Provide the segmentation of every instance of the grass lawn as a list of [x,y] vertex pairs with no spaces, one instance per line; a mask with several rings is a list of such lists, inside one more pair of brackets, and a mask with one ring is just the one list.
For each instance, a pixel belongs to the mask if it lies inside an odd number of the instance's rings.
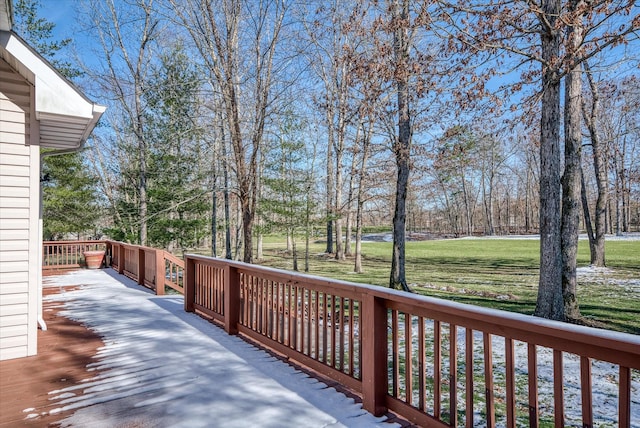
[[[537,291],[539,262],[539,241],[534,239],[454,239],[407,243],[407,260],[406,265],[407,279],[414,292],[435,297],[527,314],[532,314],[535,306]],[[578,258],[579,276],[578,298],[581,312],[587,324],[640,335],[640,241],[622,240],[609,240],[606,244],[607,270],[595,271],[587,268],[589,261],[589,250],[587,241],[580,241]],[[349,258],[345,261],[339,262],[323,253],[326,244],[314,243],[311,247],[310,274],[384,286],[388,283],[391,251],[391,242],[365,242],[363,246],[363,274],[353,274],[353,260]],[[264,259],[261,264],[291,270],[292,266],[291,256],[286,253],[284,240],[280,237],[268,237],[264,243]],[[303,253],[300,251],[299,268],[304,269]],[[304,245],[298,242],[299,252]]]

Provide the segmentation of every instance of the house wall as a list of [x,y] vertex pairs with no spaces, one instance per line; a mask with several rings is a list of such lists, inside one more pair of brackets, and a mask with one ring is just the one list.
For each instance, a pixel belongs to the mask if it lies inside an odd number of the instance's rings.
[[34,118],[34,87],[13,70],[5,60],[0,59],[0,360],[35,355],[37,350],[38,267],[41,248],[38,224],[39,210],[39,176],[40,168],[38,123]]

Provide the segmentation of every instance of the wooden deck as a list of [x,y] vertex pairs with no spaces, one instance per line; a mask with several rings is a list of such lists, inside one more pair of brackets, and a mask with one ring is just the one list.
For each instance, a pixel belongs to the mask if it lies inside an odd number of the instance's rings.
[[[96,366],[100,361],[100,349],[105,350],[105,345],[100,337],[82,325],[61,315],[64,303],[57,299],[48,299],[44,298],[44,317],[48,330],[38,332],[38,356],[0,362],[0,428],[58,426],[62,420],[73,415],[73,411],[50,414],[51,410],[63,408],[62,402],[69,397],[52,391],[68,390],[91,379],[95,379],[98,373],[94,370],[88,372],[87,365]],[[154,420],[154,413],[148,413],[135,405],[136,396],[124,397],[124,405],[117,408],[98,405],[102,414],[109,422],[118,421],[118,424],[108,426],[134,426],[138,427],[163,426],[162,420]],[[358,396],[343,388],[340,384],[302,367],[291,364],[295,369],[318,379],[356,401],[361,402]],[[45,280],[44,296],[76,289],[79,286],[46,286],[47,278]],[[401,427],[410,427],[414,425],[389,412],[386,416],[386,423],[396,423]],[[257,342],[253,345],[286,363],[287,359],[261,346]],[[109,378],[109,370],[99,372]],[[240,421],[236,420],[233,426],[237,426]],[[102,420],[100,426],[107,426]],[[283,420],[283,426],[287,426],[287,422]],[[92,406],[88,400],[87,405]],[[134,378],[136,373],[132,371]]]
[[[321,426],[336,422],[352,426],[351,411],[365,418],[376,415],[389,422],[389,411],[423,426],[547,426],[596,426],[603,423],[640,428],[640,340],[638,336],[578,326],[375,287],[304,275],[232,261],[187,254],[183,262],[158,250],[110,241],[105,241],[110,269],[79,271],[52,279],[52,287],[83,284],[78,290],[50,299],[64,302],[71,316],[93,327],[107,344],[98,350],[90,366],[103,368],[99,375],[77,387],[55,383],[63,379],[77,379],[64,371],[48,378],[64,397],[54,406],[20,401],[7,391],[6,400],[17,402],[18,412],[32,407],[35,417],[52,409],[76,409],[63,423],[81,427],[148,426],[206,426],[202,422],[231,420],[239,427],[258,426]],[[362,405],[336,407],[334,398],[306,390],[304,399],[296,392],[304,389],[290,376],[272,376],[293,360],[306,375],[322,374],[321,389],[340,385],[357,394]],[[280,366],[268,366],[263,353],[246,347],[246,338],[280,356]],[[181,294],[165,294],[168,286]],[[4,376],[14,376],[15,370],[7,369]],[[224,329],[215,328],[204,320],[212,321]],[[379,425],[370,417],[366,424]],[[28,388],[18,384],[17,391]]]
[[[0,428],[21,426],[42,427],[51,425],[69,415],[64,413],[50,415],[49,411],[56,407],[56,401],[51,399],[49,392],[76,384],[83,380],[95,375],[95,372],[89,373],[86,368],[99,347],[103,345],[101,338],[80,324],[60,315],[60,302],[45,300],[43,309],[48,331],[38,330],[38,356],[0,362]],[[60,292],[62,288],[44,288],[44,295]]]

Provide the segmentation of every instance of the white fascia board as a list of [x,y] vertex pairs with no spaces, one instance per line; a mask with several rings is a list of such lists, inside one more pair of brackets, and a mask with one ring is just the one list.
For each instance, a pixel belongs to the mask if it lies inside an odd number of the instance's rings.
[[[85,118],[89,120],[93,118],[93,103],[88,100],[68,81],[57,72],[50,64],[34,51],[13,32],[0,32],[0,45],[16,60],[35,76],[36,95],[35,100],[36,119],[40,119],[39,114],[50,114]],[[23,76],[27,78],[31,76]]]
[[63,145],[70,147],[80,148],[93,130],[97,122],[106,109],[106,107],[93,103],[68,80],[64,77],[45,59],[35,51],[23,40],[12,31],[0,31],[0,57],[10,64],[16,71],[35,87],[35,116],[45,127],[45,123],[80,124],[86,126],[80,140],[71,139]]

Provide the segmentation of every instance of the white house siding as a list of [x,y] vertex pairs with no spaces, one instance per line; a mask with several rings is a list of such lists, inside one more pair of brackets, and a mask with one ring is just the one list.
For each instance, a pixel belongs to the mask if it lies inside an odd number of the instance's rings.
[[0,58],[0,360],[35,355],[37,351],[37,309],[39,241],[38,221],[39,201],[39,145],[30,143],[38,141],[38,128],[33,111],[33,87]]

